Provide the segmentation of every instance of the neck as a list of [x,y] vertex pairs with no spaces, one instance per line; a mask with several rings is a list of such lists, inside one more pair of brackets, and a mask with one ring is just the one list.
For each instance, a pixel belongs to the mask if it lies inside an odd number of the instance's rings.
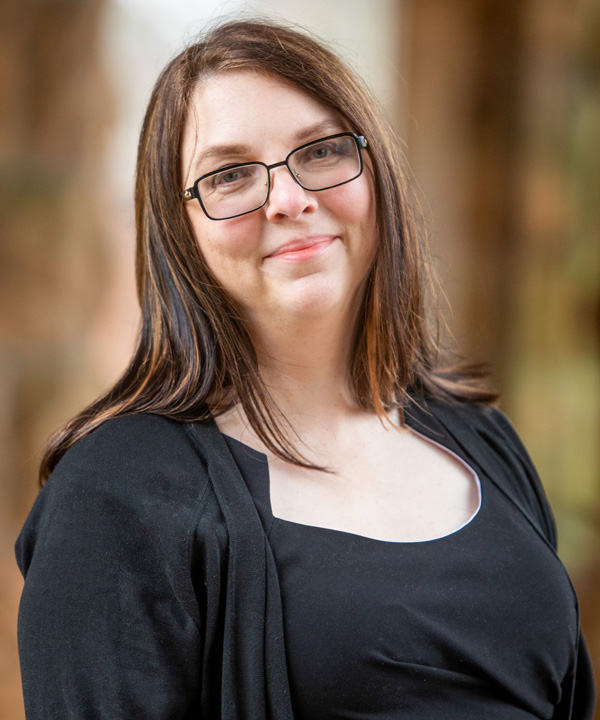
[[271,323],[261,326],[255,334],[259,355],[260,372],[267,387],[278,407],[298,430],[306,424],[313,428],[322,421],[331,421],[332,417],[351,411],[355,406],[349,382],[349,369],[352,341],[353,318],[328,316],[320,318],[312,318],[310,322],[294,322]]

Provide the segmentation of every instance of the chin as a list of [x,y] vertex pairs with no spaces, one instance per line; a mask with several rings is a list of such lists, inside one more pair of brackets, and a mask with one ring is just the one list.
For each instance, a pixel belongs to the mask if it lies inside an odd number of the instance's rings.
[[314,278],[305,278],[301,281],[296,281],[285,295],[280,306],[290,314],[295,316],[299,319],[303,317],[321,317],[348,307],[352,293],[346,288],[341,286],[331,277],[321,278],[316,283]]

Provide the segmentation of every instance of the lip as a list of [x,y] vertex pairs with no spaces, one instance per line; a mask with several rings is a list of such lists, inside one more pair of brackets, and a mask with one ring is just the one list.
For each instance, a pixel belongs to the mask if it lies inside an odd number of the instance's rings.
[[303,259],[318,254],[331,244],[338,237],[335,235],[317,235],[304,238],[296,239],[283,244],[267,256],[269,258],[276,257],[289,260]]

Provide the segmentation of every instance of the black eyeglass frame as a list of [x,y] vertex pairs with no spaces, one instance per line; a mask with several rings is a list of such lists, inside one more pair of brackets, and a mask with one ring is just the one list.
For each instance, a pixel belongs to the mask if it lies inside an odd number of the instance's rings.
[[[318,192],[334,188],[349,183],[356,179],[362,174],[364,167],[361,150],[367,147],[367,141],[365,136],[350,132],[344,132],[331,135],[308,142],[292,150],[284,160],[270,165],[259,161],[232,164],[206,174],[199,177],[190,188],[183,191],[182,195],[184,202],[197,199],[203,211],[208,218],[214,221],[226,220],[252,213],[262,208],[268,201],[271,190],[271,170],[282,166],[286,166],[292,177],[302,188],[310,192]],[[198,189],[199,183],[209,177],[236,168],[259,164],[266,168],[268,177],[266,197],[263,203],[255,208],[235,215],[222,218],[211,217],[205,207]],[[299,151],[312,145],[340,137],[352,137],[356,144],[359,162],[359,168],[357,174],[347,180],[324,188],[312,189],[301,183],[296,174],[289,164],[290,157]]]

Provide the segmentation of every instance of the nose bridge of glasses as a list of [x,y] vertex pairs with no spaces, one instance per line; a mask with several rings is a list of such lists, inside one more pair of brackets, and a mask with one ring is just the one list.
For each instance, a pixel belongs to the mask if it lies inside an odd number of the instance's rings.
[[273,183],[271,176],[272,171],[280,167],[284,167],[284,166],[288,169],[289,173],[294,180],[298,185],[301,185],[298,178],[299,176],[297,172],[293,169],[289,163],[289,156],[287,159],[270,165],[266,166],[269,173],[270,179],[270,184],[272,187]]

